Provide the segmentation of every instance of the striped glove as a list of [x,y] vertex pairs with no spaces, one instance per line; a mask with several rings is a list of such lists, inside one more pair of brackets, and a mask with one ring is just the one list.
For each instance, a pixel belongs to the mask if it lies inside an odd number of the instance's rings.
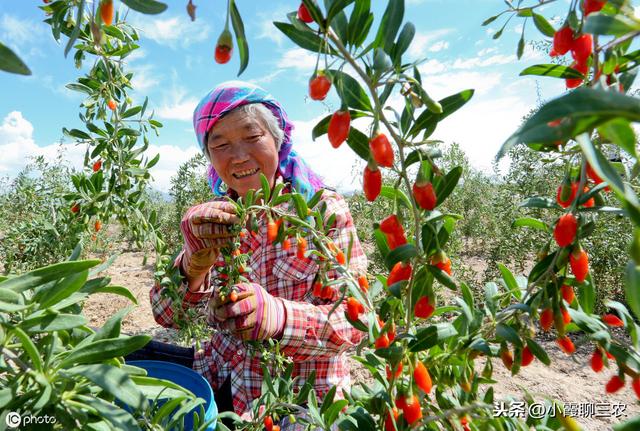
[[241,222],[235,214],[235,208],[232,203],[224,201],[215,201],[197,205],[188,209],[181,222],[181,229],[184,239],[184,253],[182,259],[182,267],[185,274],[189,277],[197,277],[208,273],[218,257],[219,249],[230,242],[233,235],[230,231],[231,225]]
[[261,285],[254,283],[241,283],[234,285],[233,289],[238,293],[237,301],[231,302],[227,297],[223,303],[217,294],[210,301],[210,310],[221,329],[227,329],[243,340],[266,340],[272,338],[280,338],[284,330],[286,319],[283,299],[270,295]]

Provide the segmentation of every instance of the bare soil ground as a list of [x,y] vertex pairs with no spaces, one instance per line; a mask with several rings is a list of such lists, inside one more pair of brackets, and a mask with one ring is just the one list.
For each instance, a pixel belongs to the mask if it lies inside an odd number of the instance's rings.
[[[640,407],[629,385],[615,395],[605,395],[604,386],[614,372],[606,370],[596,375],[590,368],[589,361],[593,349],[590,345],[580,346],[575,354],[570,357],[562,353],[553,341],[541,339],[540,342],[550,355],[552,363],[548,368],[537,360],[514,376],[498,362],[494,361],[494,377],[498,382],[494,387],[497,400],[503,400],[509,397],[517,401],[521,401],[526,390],[537,400],[543,400],[546,396],[564,403],[583,404],[582,409],[595,409],[592,413],[578,414],[574,416],[585,429],[596,431],[610,429],[612,425],[640,414]],[[127,252],[120,255],[106,272],[112,279],[112,284],[127,286],[139,301],[139,306],[124,319],[122,331],[131,334],[146,333],[161,341],[170,342],[175,341],[175,331],[161,327],[154,321],[149,301],[149,291],[153,282],[153,265],[143,265],[143,252]],[[84,312],[93,326],[100,326],[116,311],[131,304],[127,299],[109,294],[95,294],[86,302]],[[356,361],[351,360],[353,383],[367,381],[371,377]],[[469,258],[476,271],[482,271],[486,265],[479,257]],[[622,415],[617,418],[612,415],[617,405]],[[485,362],[480,359],[478,372]]]

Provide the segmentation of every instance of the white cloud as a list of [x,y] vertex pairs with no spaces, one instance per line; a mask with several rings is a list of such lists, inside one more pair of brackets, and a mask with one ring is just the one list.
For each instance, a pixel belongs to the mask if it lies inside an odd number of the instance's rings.
[[152,64],[130,64],[129,68],[134,74],[132,80],[132,86],[135,92],[142,94],[156,87],[160,84],[160,76],[157,72],[155,66]]
[[478,67],[482,67],[506,64],[514,62],[517,58],[513,55],[498,54],[488,57],[482,56],[478,56],[464,59],[460,58],[456,59],[451,66],[455,69],[473,69]]
[[195,42],[206,40],[210,35],[211,28],[206,20],[200,19],[192,23],[185,14],[172,17],[166,17],[163,19],[149,19],[146,17],[136,15],[132,20],[133,26],[140,29],[142,34],[158,43],[175,49],[179,47],[188,47]]
[[301,48],[294,48],[284,52],[277,64],[280,69],[285,69],[292,68],[297,70],[300,72],[310,72],[314,70],[317,59],[317,55]]
[[187,161],[199,152],[198,148],[194,145],[188,145],[184,148],[173,145],[152,145],[147,149],[146,153],[150,159],[159,153],[160,157],[158,162],[150,171],[153,178],[151,186],[167,194],[171,187],[171,179],[177,172],[179,166]]
[[270,13],[260,12],[257,14],[258,32],[257,39],[268,39],[274,42],[280,47],[285,39],[285,37],[283,33],[273,25],[273,21],[283,21],[287,13],[292,12],[292,7],[280,7],[276,9],[270,9]]
[[[325,114],[308,121],[294,121],[295,128],[292,137],[294,144],[294,148],[316,173],[320,175],[328,186],[334,187],[343,193],[361,188],[361,174],[353,174],[353,168],[360,159],[345,142],[337,149],[333,149],[325,135],[313,141],[311,137],[311,131],[318,121],[323,118]],[[364,165],[360,162],[361,167],[355,169],[360,172]]]
[[416,32],[413,40],[408,50],[408,55],[413,58],[421,58],[425,56],[425,51],[428,51],[435,46],[444,42],[438,40],[447,35],[451,34],[454,30],[445,28],[425,33],[423,32]]
[[191,121],[195,107],[197,106],[198,100],[194,97],[187,96],[186,90],[182,87],[174,85],[173,88],[164,94],[163,103],[155,110],[159,118],[186,121]]
[[17,111],[12,111],[3,119],[0,125],[0,154],[4,154],[0,159],[0,175],[4,176],[13,177],[24,168],[29,161],[29,157],[43,156],[48,160],[54,160],[60,151],[64,154],[64,160],[72,166],[78,168],[82,166],[84,154],[84,148],[71,144],[62,144],[56,143],[41,147],[36,144],[33,138],[33,126],[31,122],[24,118],[21,112]]
[[0,39],[5,44],[12,48],[23,60],[27,60],[31,58],[43,56],[43,52],[39,45],[46,36],[45,28],[43,23],[27,20],[23,20],[19,18],[5,13],[0,18]]
[[[49,161],[55,160],[58,154],[62,154],[63,163],[78,170],[82,170],[85,151],[85,147],[81,145],[55,143],[41,147],[36,144],[33,137],[34,128],[31,122],[24,118],[20,111],[12,111],[0,122],[0,153],[4,155],[0,160],[0,177],[14,178],[29,162],[30,158],[42,156]],[[159,152],[160,156],[159,162],[150,170],[153,177],[151,185],[163,192],[168,192],[171,186],[170,181],[175,174],[180,165],[195,155],[198,151],[195,145],[189,145],[184,148],[172,145],[157,145],[151,144],[145,153],[150,160]]]
[[438,52],[447,49],[449,46],[449,42],[441,40],[431,45],[428,49],[428,51],[433,52]]

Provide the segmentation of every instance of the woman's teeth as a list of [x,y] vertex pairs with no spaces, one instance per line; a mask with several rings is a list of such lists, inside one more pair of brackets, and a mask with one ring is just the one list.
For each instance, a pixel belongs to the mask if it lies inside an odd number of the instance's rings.
[[256,169],[246,170],[234,173],[233,176],[237,178],[242,178],[253,175],[254,174],[258,172],[259,170],[258,168],[254,168]]

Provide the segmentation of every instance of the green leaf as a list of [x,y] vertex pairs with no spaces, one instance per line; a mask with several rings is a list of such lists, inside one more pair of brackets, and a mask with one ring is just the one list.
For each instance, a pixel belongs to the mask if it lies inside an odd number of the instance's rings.
[[503,280],[508,288],[517,300],[521,300],[522,293],[515,278],[509,269],[502,263],[498,263],[498,268],[502,274]]
[[496,336],[506,341],[510,342],[515,346],[522,348],[523,344],[516,330],[515,330],[510,326],[500,323],[496,327]]
[[32,364],[37,371],[43,371],[43,364],[41,356],[36,346],[29,336],[21,329],[18,327],[14,327],[10,332],[17,337],[20,341],[22,349],[26,352],[30,359]]
[[441,284],[448,288],[452,290],[457,290],[457,286],[455,282],[448,274],[437,267],[432,265],[428,265],[427,268]]
[[527,346],[528,346],[532,354],[541,361],[545,365],[549,366],[551,362],[546,352],[537,342],[532,339],[526,339]]
[[405,193],[401,189],[388,186],[384,185],[381,189],[380,196],[387,198],[393,201],[398,200],[399,204],[408,209],[412,208],[411,202]]
[[52,265],[34,270],[16,277],[8,279],[0,284],[0,287],[13,290],[14,292],[19,293],[35,288],[48,282],[66,277],[92,267],[100,263],[99,259],[90,260],[66,262],[57,263]]
[[[574,137],[615,118],[623,118],[636,122],[640,121],[640,106],[636,98],[615,92],[589,88],[579,88],[545,104],[520,127],[502,146],[496,157],[498,159],[505,155],[514,146],[522,143],[529,144],[549,142]],[[566,120],[559,126],[551,127],[547,124],[558,119]]]
[[462,166],[457,166],[452,169],[446,174],[442,180],[436,184],[435,190],[437,198],[437,203],[436,207],[442,204],[446,199],[454,190],[462,174]]
[[640,30],[640,23],[637,22],[621,14],[611,15],[606,15],[599,13],[589,15],[583,27],[583,32],[598,35],[606,35],[621,36],[628,33],[635,32]]
[[392,51],[391,56],[393,58],[394,64],[400,64],[401,60],[401,57],[406,51],[409,47],[415,35],[415,26],[411,22],[407,22],[404,26]]
[[553,26],[547,21],[545,17],[532,11],[533,20],[536,27],[541,33],[548,37],[553,37],[555,33]]
[[440,114],[436,114],[426,109],[416,120],[412,128],[409,133],[415,137],[420,131],[425,130],[432,133],[438,122],[442,120],[456,111],[469,101],[474,94],[474,90],[468,89],[442,99],[438,101],[442,107],[444,113]]
[[65,87],[71,90],[75,91],[82,92],[88,95],[92,95],[94,91],[92,88],[83,84],[77,83],[70,83],[65,85]]
[[458,334],[455,328],[450,323],[439,323],[441,324],[434,325],[418,330],[416,334],[416,339],[410,341],[408,346],[410,351],[415,353],[421,351],[426,350],[445,340]]
[[639,429],[640,429],[640,416],[635,416],[630,419],[620,423],[613,425],[612,429],[615,431],[635,431]]
[[128,412],[117,406],[98,397],[78,394],[75,397],[80,401],[98,412],[100,416],[109,422],[113,429],[126,430],[131,430],[140,429],[140,428],[133,416]]
[[607,182],[609,186],[613,188],[618,194],[624,194],[624,185],[620,176],[615,169],[604,156],[593,144],[586,133],[576,137],[576,139],[588,161],[591,166],[601,178]]
[[61,362],[60,367],[64,368],[70,365],[75,364],[101,362],[107,359],[123,356],[141,348],[151,340],[151,337],[147,335],[134,335],[136,336],[98,340],[76,349],[72,350]]
[[373,13],[370,12],[371,3],[370,0],[360,0],[356,2],[349,20],[348,30],[349,38],[349,44],[357,46],[362,45],[362,44],[366,38],[371,27],[374,19]]
[[557,204],[555,200],[549,198],[537,197],[533,197],[527,199],[523,202],[519,204],[520,207],[533,208],[541,208],[560,209],[561,207]]
[[625,296],[628,305],[638,319],[640,316],[640,267],[636,265],[633,261],[629,261],[626,268]]
[[85,0],[80,0],[80,4],[79,4],[74,27],[70,35],[66,46],[64,50],[64,56],[66,57],[73,46],[79,35],[83,24],[83,18],[84,10],[86,2]]
[[519,40],[517,47],[517,58],[518,60],[521,59],[524,52],[525,44],[524,34],[523,33],[521,37]]
[[636,138],[634,130],[629,121],[624,119],[614,119],[602,125],[598,128],[598,133],[618,146],[637,159],[636,142]]
[[345,103],[351,108],[363,111],[372,111],[371,103],[367,94],[358,81],[356,80],[348,74],[338,70],[332,69],[326,72],[330,76],[341,99]]
[[334,17],[340,12],[344,10],[349,4],[353,3],[354,0],[336,0],[331,3],[331,5],[328,9],[327,16],[327,22],[331,22]]
[[404,0],[390,0],[384,13],[373,45],[383,49],[390,55],[393,42],[402,22],[404,15]]
[[303,220],[307,218],[308,209],[306,203],[304,199],[301,195],[297,194],[292,194],[292,198],[298,217]]
[[39,308],[43,309],[54,305],[78,291],[85,283],[88,277],[89,270],[87,269],[79,273],[73,274],[54,284],[49,288],[39,290],[33,299],[39,303]]
[[[281,22],[274,22],[274,25],[294,43],[302,48],[315,52],[322,52],[323,41],[316,33],[310,30],[307,31],[298,29],[292,24]],[[337,54],[335,50],[329,46],[327,49],[332,55]]]
[[550,229],[548,225],[542,221],[538,219],[526,217],[522,217],[517,219],[512,222],[512,227],[530,227],[534,229],[543,231],[550,232]]
[[367,136],[354,127],[351,127],[348,138],[347,139],[347,143],[352,150],[361,158],[366,161],[370,159],[369,141]]
[[64,330],[68,330],[87,324],[88,320],[83,315],[69,314],[47,314],[31,318],[28,318],[20,322],[19,326],[27,332],[32,333],[46,332]]
[[398,247],[393,250],[386,256],[385,261],[388,269],[391,269],[396,263],[401,261],[406,262],[415,257],[419,255],[419,250],[412,244],[405,244]]
[[559,64],[538,64],[526,68],[520,72],[520,76],[525,76],[529,75],[538,76],[546,76],[567,79],[567,78],[574,79],[579,79],[584,78],[584,75],[575,69],[568,66],[564,66]]
[[240,60],[240,68],[237,76],[240,76],[247,67],[249,60],[249,48],[244,29],[244,25],[240,14],[234,1],[231,1],[230,13],[232,24],[236,38]]
[[130,8],[144,14],[158,14],[163,12],[167,9],[167,5],[163,3],[153,0],[122,0],[122,2]]
[[98,293],[107,293],[114,294],[125,297],[135,304],[137,305],[138,303],[137,299],[131,292],[128,288],[122,286],[111,285],[103,287],[98,287],[94,288],[86,292],[91,294]]
[[134,309],[134,306],[129,306],[119,310],[115,313],[106,321],[102,327],[97,330],[93,336],[93,341],[97,341],[103,339],[117,338],[120,336],[121,324],[122,319]]
[[65,374],[75,375],[84,377],[102,388],[123,402],[137,409],[144,408],[147,402],[142,393],[133,382],[127,373],[120,369],[111,365],[105,364],[90,364],[76,366],[66,370]]
[[10,49],[6,46],[0,42],[0,69],[10,73],[25,75],[31,75],[31,71],[21,59]]
[[538,262],[531,271],[528,278],[528,283],[531,284],[535,282],[546,272],[553,261],[556,254],[556,252],[554,252],[545,257],[542,261]]

